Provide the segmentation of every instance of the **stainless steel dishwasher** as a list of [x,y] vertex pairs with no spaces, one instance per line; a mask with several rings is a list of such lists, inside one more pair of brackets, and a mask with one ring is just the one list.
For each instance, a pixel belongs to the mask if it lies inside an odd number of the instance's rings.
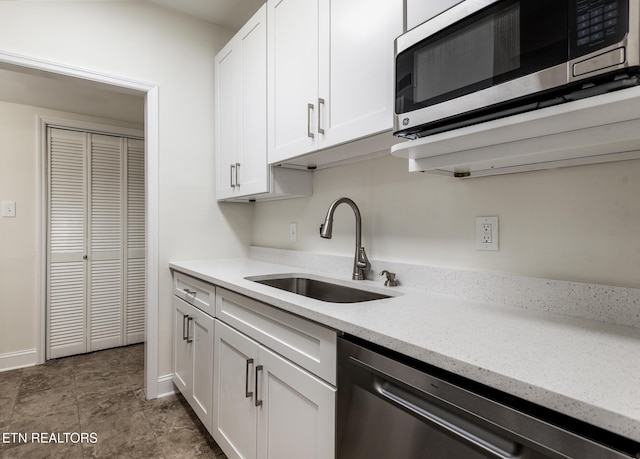
[[608,459],[614,458],[640,459],[640,444],[590,425],[506,394],[352,337],[345,336],[338,339],[337,459],[427,459],[519,458],[524,459],[553,458]]

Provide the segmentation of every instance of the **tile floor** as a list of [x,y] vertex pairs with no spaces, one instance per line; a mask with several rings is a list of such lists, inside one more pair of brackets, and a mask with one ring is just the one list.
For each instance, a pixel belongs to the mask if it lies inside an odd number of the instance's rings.
[[[143,345],[135,345],[49,361],[44,365],[4,372],[0,372],[0,458],[83,458],[102,457],[125,458],[208,458],[227,459],[181,395],[176,395],[149,401],[144,397],[143,382]],[[78,443],[80,433],[95,434]]]

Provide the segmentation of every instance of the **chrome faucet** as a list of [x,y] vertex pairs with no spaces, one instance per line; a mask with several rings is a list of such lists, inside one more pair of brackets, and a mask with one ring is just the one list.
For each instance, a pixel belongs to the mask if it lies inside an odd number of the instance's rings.
[[332,235],[333,215],[336,207],[342,203],[346,203],[351,207],[355,214],[356,222],[356,230],[355,253],[352,280],[364,280],[366,277],[366,271],[370,269],[371,265],[361,244],[361,215],[359,210],[354,201],[345,197],[343,197],[333,202],[329,208],[324,222],[320,227],[320,236],[323,238],[331,239]]

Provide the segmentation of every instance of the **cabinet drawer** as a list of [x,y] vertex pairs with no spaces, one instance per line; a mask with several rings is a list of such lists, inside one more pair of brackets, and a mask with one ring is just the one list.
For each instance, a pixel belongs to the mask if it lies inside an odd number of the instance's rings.
[[176,271],[174,274],[174,294],[189,303],[208,314],[214,317],[215,311],[215,287],[207,283]]
[[216,294],[216,317],[288,359],[320,377],[335,386],[336,382],[336,349],[337,335],[335,331],[315,323],[263,303],[221,288],[217,288]]

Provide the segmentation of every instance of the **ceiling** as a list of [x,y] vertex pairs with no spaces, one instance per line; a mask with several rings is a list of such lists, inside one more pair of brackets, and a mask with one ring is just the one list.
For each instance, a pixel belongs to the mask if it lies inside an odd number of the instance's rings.
[[265,0],[146,0],[146,1],[168,9],[192,16],[223,27],[236,31],[265,3]]
[[[10,66],[0,66],[0,101],[37,106],[51,109],[143,124],[144,120],[144,97],[137,94],[128,94],[120,92],[113,92],[113,88],[103,87],[73,78],[37,72]],[[178,13],[188,15],[236,31],[258,10],[265,0],[107,0],[111,1],[144,1]],[[94,0],[74,0],[78,1],[96,1]]]

